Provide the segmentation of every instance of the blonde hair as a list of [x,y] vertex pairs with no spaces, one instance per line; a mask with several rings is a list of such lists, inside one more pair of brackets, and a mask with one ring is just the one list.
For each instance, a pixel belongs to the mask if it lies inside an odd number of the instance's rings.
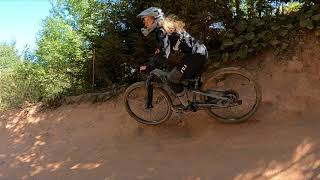
[[170,34],[174,32],[181,32],[185,31],[185,23],[177,18],[177,16],[176,16],[172,14],[168,16],[163,19],[160,23],[160,25],[164,28],[166,32]]

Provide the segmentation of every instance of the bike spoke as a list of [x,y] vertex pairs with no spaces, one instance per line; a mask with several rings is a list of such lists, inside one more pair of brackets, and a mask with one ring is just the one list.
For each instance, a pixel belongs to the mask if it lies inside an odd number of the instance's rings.
[[[224,107],[210,108],[209,113],[216,117],[220,120],[227,122],[228,120],[239,119],[240,122],[242,118],[247,116],[248,113],[254,112],[257,106],[256,105],[261,99],[261,93],[260,89],[256,89],[256,84],[252,77],[244,72],[236,70],[226,70],[225,72],[221,71],[219,75],[211,78],[211,84],[206,82],[206,90],[214,89],[220,90],[224,90],[224,93],[220,94],[215,93],[216,95],[224,97],[233,98],[238,97],[234,100],[241,100],[242,104],[236,104],[236,101],[231,101],[235,103],[231,103],[229,107]],[[211,94],[215,94],[212,91]],[[260,96],[258,95],[260,92]]]

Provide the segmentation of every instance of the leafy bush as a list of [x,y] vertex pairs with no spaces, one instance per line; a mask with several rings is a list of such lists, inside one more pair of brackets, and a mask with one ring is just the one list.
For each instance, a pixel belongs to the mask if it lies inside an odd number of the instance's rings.
[[35,102],[40,100],[42,96],[42,89],[41,84],[39,81],[40,74],[38,74],[39,69],[40,68],[28,61],[23,61],[18,55],[15,49],[14,45],[2,44],[0,46],[0,60],[1,64],[0,73],[0,108],[15,107],[20,106],[24,101]]
[[[199,39],[203,40],[209,49],[209,57],[211,61],[224,61],[245,59],[249,56],[255,55],[266,48],[274,48],[278,51],[285,51],[290,46],[291,38],[301,31],[314,31],[316,36],[320,36],[320,10],[318,5],[309,1],[289,3],[283,7],[283,1],[277,1],[272,6],[270,1],[251,0],[243,1],[236,0],[230,1],[212,1],[202,0],[197,3],[193,3],[188,0],[174,1],[170,0],[130,1],[123,0],[115,1],[105,1],[91,0],[87,1],[69,0],[57,0],[53,5],[50,16],[46,18],[37,40],[37,48],[35,52],[24,54],[24,58],[17,55],[14,45],[0,45],[0,107],[20,106],[24,101],[34,102],[41,101],[51,101],[62,96],[79,94],[89,90],[89,84],[95,84],[95,90],[102,89],[109,85],[130,83],[139,79],[132,72],[132,68],[136,66],[138,59],[153,56],[156,40],[154,36],[142,37],[140,31],[142,24],[135,16],[147,7],[154,6],[161,7],[168,14],[175,14],[186,22],[187,31]],[[175,62],[180,55],[173,55],[171,62]],[[215,29],[213,24],[218,24],[219,29]]]
[[215,53],[222,53],[219,59],[225,61],[239,59],[244,59],[251,55],[254,55],[263,49],[269,47],[273,47],[280,51],[286,50],[289,46],[290,41],[290,37],[294,36],[299,30],[315,30],[316,35],[320,36],[320,10],[318,5],[311,6],[307,6],[299,11],[290,14],[278,16],[269,16],[249,18],[250,19],[244,18],[240,19],[230,28],[224,30],[219,38],[221,45],[219,51]]

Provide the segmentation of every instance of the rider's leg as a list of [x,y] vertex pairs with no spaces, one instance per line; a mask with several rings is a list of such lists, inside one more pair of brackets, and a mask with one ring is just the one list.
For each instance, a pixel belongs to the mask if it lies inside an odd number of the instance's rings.
[[170,87],[176,94],[180,101],[185,107],[188,106],[188,99],[186,94],[184,90],[182,84],[181,86],[180,81],[183,75],[180,71],[178,71],[176,67],[168,74],[167,78],[168,82],[168,83]]
[[200,74],[202,71],[206,62],[206,57],[202,55],[198,54],[194,54],[192,55],[187,55],[182,58],[181,62],[177,64],[177,65],[168,75],[167,80],[168,78],[168,83],[170,87],[176,94],[180,101],[185,107],[189,105],[189,104],[186,92],[184,91],[183,87],[180,83],[181,80],[186,79],[190,79],[195,78],[195,75]]

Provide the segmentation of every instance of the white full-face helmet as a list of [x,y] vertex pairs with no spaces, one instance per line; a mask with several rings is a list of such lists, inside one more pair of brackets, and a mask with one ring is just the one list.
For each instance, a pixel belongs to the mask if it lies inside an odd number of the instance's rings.
[[160,21],[164,19],[164,14],[160,8],[155,7],[151,7],[146,9],[136,16],[139,18],[143,18],[147,16],[153,16],[154,18],[154,22],[150,28],[145,28],[147,27],[142,28],[141,31],[144,36],[146,36],[151,32],[157,27],[158,27]]

